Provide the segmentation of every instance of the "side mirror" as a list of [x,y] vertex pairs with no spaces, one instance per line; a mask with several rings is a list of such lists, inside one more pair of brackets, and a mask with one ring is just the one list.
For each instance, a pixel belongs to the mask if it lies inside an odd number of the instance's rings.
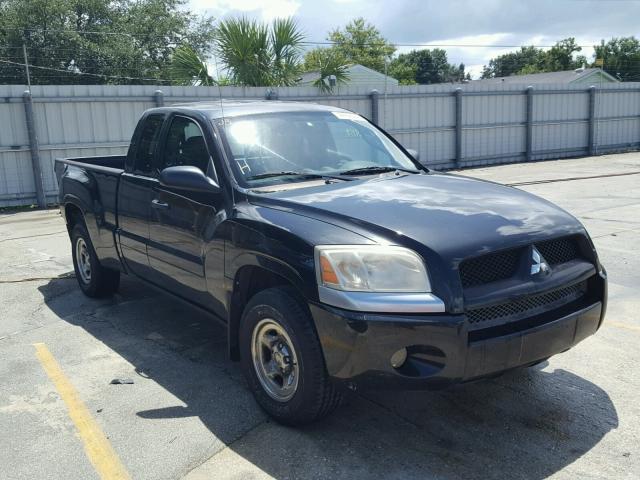
[[163,169],[160,173],[160,185],[175,189],[199,192],[204,192],[215,193],[220,191],[220,187],[216,182],[205,175],[199,168],[192,166],[174,166]]
[[407,148],[406,151],[417,161],[419,161],[419,152],[416,150]]

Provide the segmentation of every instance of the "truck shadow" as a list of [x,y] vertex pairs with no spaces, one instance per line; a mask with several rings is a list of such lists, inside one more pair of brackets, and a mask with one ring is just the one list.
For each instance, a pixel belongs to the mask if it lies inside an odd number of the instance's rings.
[[234,469],[228,477],[245,478],[257,467],[276,479],[337,478],[545,478],[567,466],[593,448],[618,422],[617,412],[607,393],[589,381],[563,369],[537,368],[511,373],[497,379],[464,385],[440,392],[382,392],[353,395],[341,409],[324,421],[297,430],[270,423],[247,391],[238,366],[226,358],[226,332],[204,314],[185,306],[125,276],[119,293],[112,299],[89,301],[83,297],[73,279],[54,279],[39,288],[48,307],[66,322],[80,327],[129,362],[138,374],[134,388],[143,388],[152,381],[177,399],[173,405],[133,405],[136,415],[131,420],[131,435],[136,437],[136,429],[157,429],[158,420],[197,417],[210,432],[205,447],[200,439],[184,438],[172,461],[177,462],[178,451],[189,451],[198,458],[196,465],[227,446],[225,459],[232,455]]

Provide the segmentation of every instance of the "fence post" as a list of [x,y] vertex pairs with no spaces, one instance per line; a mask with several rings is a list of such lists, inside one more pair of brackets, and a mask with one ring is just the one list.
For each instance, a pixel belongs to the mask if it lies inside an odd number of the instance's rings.
[[36,192],[37,203],[40,208],[46,207],[46,199],[45,199],[43,182],[39,151],[39,146],[35,126],[31,94],[28,90],[23,93],[23,99],[25,111],[26,126],[29,140],[34,183]]
[[156,107],[163,107],[164,105],[164,95],[162,91],[163,90],[156,90],[154,93],[154,100]]
[[462,158],[462,101],[462,97],[463,93],[461,88],[456,88],[455,93],[455,163],[459,168]]
[[595,125],[596,121],[595,116],[596,90],[596,86],[591,86],[589,89],[589,115],[588,138],[588,147],[589,155],[596,155],[595,140]]
[[375,125],[379,125],[379,94],[378,90],[373,89],[370,93],[371,105],[371,120]]
[[533,126],[533,86],[528,86],[526,89],[526,161],[528,162],[533,160],[532,140]]

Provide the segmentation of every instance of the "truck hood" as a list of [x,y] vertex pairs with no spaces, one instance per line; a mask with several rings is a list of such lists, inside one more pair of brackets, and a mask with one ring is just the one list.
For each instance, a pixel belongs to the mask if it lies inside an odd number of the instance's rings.
[[418,242],[444,259],[458,261],[463,258],[506,247],[533,242],[540,239],[582,232],[583,228],[575,218],[550,202],[518,189],[480,180],[450,174],[431,173],[427,174],[387,175],[353,181],[305,187],[251,195],[250,202],[287,210],[342,226],[378,242],[390,242],[415,247],[414,242]]

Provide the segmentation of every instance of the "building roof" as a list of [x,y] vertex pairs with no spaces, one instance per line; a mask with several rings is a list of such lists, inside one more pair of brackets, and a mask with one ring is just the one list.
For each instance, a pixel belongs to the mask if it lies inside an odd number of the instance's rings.
[[[399,84],[398,80],[390,76],[359,64],[351,64],[347,66],[347,74],[349,78],[346,83],[349,85],[355,85],[378,86],[386,84],[390,86],[396,86]],[[311,85],[320,78],[320,70],[315,70],[303,73],[299,81],[299,84],[304,85]]]
[[474,83],[479,82],[495,84],[495,83],[524,84],[530,85],[535,84],[568,84],[576,82],[582,82],[593,76],[602,76],[606,82],[620,82],[616,78],[599,68],[587,68],[573,70],[521,75],[514,75],[506,77],[498,77],[486,79],[475,80]]

